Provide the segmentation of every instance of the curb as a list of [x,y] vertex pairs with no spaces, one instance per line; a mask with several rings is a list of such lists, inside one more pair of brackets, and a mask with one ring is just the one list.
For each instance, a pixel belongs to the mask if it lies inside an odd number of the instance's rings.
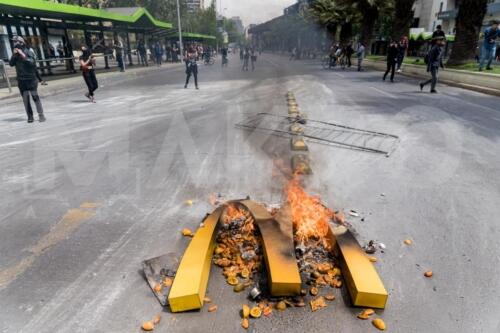
[[[500,97],[500,89],[498,89],[482,86],[474,85],[447,79],[440,78],[439,82],[447,85],[464,89],[479,92],[486,94]],[[382,71],[381,66],[385,67],[385,62],[365,59],[364,64],[368,67],[377,70]],[[419,79],[423,79],[428,78],[428,76],[414,73],[409,73],[404,71],[398,74],[406,76]],[[485,74],[473,73],[461,73],[461,71],[452,69],[446,69],[446,71],[452,71],[458,75],[462,74],[473,75],[483,75]],[[416,66],[407,64],[404,66],[412,66],[409,68],[413,68]],[[499,83],[498,84],[500,88],[500,76],[498,79]],[[492,75],[490,74],[486,74],[487,76]]]
[[[112,85],[128,81],[145,76],[152,72],[168,72],[174,70],[179,67],[183,66],[183,63],[158,68],[153,66],[147,67],[146,68],[142,67],[131,69],[123,73],[114,71],[112,72],[105,72],[98,74],[99,83],[103,85]],[[39,92],[42,97],[43,98],[56,95],[67,92],[73,91],[82,87],[82,79],[80,75],[76,75],[58,80],[56,79],[49,82],[49,89],[40,91]],[[13,91],[5,96],[0,95],[0,102],[3,104],[11,104],[20,102],[21,98],[17,90],[17,87],[12,87]]]

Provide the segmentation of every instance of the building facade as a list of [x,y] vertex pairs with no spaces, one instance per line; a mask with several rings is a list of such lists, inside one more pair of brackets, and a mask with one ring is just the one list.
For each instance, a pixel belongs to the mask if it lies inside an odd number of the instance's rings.
[[233,22],[234,25],[236,29],[239,34],[243,34],[245,31],[245,29],[242,21],[240,17],[238,17],[240,16],[230,17],[229,21]]
[[192,12],[204,8],[204,0],[186,0],[186,3],[188,10]]
[[[414,7],[414,28],[418,28],[423,32],[431,32],[435,30],[437,25],[441,25],[443,30],[446,34],[453,35],[455,32],[455,20],[457,16],[460,0],[416,0]],[[500,20],[500,0],[489,0],[488,11],[483,22],[485,26],[492,20]]]

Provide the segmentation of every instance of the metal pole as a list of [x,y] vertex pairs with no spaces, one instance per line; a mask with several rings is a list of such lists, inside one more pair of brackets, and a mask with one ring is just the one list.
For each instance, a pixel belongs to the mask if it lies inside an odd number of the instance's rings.
[[181,20],[180,13],[180,9],[179,0],[177,0],[177,15],[178,21],[179,39],[179,45],[180,57],[181,63],[183,60],[183,48],[182,33]]
[[10,93],[12,93],[12,89],[8,75],[7,70],[5,64],[3,60],[0,60],[0,67],[2,70],[2,75],[6,80],[9,92]]

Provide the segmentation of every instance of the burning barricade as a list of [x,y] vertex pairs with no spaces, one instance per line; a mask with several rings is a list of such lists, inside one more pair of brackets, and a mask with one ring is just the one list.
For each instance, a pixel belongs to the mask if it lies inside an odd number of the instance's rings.
[[[195,232],[191,241],[177,269],[172,283],[172,272],[163,268],[147,277],[158,297],[168,298],[168,303],[172,312],[178,312],[199,309],[209,300],[205,296],[211,264],[218,266],[228,285],[234,292],[246,294],[247,303],[239,310],[242,315],[242,328],[249,328],[249,319],[270,316],[273,311],[283,311],[290,307],[310,308],[312,312],[327,307],[328,303],[335,300],[334,289],[346,285],[351,296],[353,305],[367,307],[384,308],[388,295],[373,266],[353,237],[342,227],[343,217],[324,206],[318,197],[309,195],[301,185],[298,178],[294,177],[285,188],[285,201],[280,208],[269,208],[249,200],[229,202],[222,204],[204,220],[201,227]],[[216,305],[210,305],[210,311],[217,311]]]

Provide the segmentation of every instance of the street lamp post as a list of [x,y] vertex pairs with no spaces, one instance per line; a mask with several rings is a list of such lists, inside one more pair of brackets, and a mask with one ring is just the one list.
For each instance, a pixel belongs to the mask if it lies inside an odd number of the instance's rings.
[[177,15],[178,21],[179,39],[179,45],[180,57],[181,63],[183,60],[183,48],[182,33],[181,20],[180,13],[180,9],[179,0],[177,0]]

